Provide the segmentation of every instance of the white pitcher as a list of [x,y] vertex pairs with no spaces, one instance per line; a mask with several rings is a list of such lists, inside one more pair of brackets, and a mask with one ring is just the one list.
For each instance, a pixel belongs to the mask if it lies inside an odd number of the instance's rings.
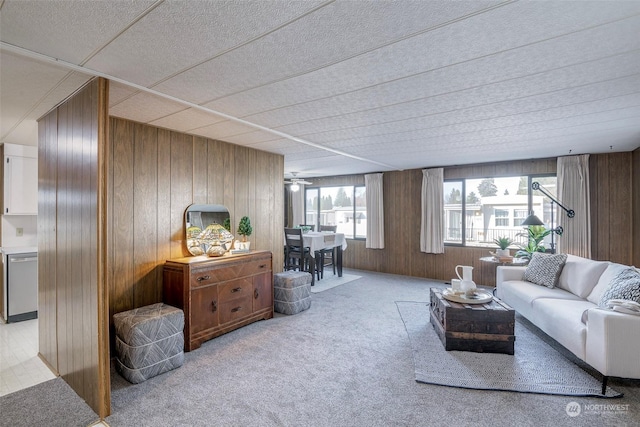
[[[456,274],[460,280],[469,281],[473,281],[472,274],[473,268],[474,267],[470,266],[457,265],[455,269],[456,273]],[[462,268],[462,276],[460,276],[459,269],[460,268]]]
[[[476,284],[472,281],[472,276],[473,266],[467,266],[457,265],[455,269],[457,275],[460,280],[460,290],[466,293],[473,292],[476,288]],[[459,272],[459,268],[462,268],[462,278]]]

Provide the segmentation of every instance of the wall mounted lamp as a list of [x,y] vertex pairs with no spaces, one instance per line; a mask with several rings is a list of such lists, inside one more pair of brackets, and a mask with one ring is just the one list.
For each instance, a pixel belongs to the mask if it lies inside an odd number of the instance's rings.
[[[542,186],[537,182],[533,181],[531,185],[531,189],[540,191],[551,200],[551,224],[554,225],[553,214],[553,204],[556,204],[566,212],[568,217],[571,218],[575,217],[575,211],[567,208],[555,198]],[[522,225],[528,226],[533,225],[545,225],[536,215],[532,213],[523,221]],[[557,234],[561,236],[565,230],[560,226],[551,229],[551,247],[552,253],[555,253],[554,235]]]

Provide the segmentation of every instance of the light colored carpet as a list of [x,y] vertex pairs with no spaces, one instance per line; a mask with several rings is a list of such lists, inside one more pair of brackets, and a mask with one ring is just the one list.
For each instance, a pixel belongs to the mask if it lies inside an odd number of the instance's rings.
[[343,277],[339,277],[337,274],[335,275],[325,273],[324,278],[320,280],[316,280],[314,286],[311,287],[311,293],[319,293],[356,280],[361,278],[361,276],[343,273]]
[[[110,427],[240,426],[295,427],[412,427],[457,426],[494,427],[568,425],[575,427],[640,425],[640,382],[612,378],[612,387],[625,393],[624,397],[613,402],[622,406],[602,408],[603,398],[577,397],[455,388],[415,382],[413,354],[409,338],[394,301],[424,301],[429,299],[429,288],[438,284],[432,280],[349,269],[344,273],[362,276],[358,281],[313,295],[310,309],[291,316],[277,314],[273,319],[257,322],[204,343],[201,348],[185,354],[185,364],[179,368],[135,385],[129,383],[112,370],[112,415],[105,419]],[[568,416],[566,409],[570,402],[579,402],[583,412],[573,419]]]
[[536,335],[535,326],[518,315],[516,319],[515,332],[516,338],[514,355],[460,351],[446,351],[430,322],[429,302],[396,302],[397,306],[411,341],[414,357],[416,381],[425,383],[475,389],[512,391],[570,396],[621,397],[619,393],[607,386],[606,396],[601,395],[601,378],[595,378],[567,359]]
[[0,397],[0,426],[23,427],[41,426],[64,427],[84,427],[99,421],[99,417],[74,391],[62,378],[59,377],[25,389]]

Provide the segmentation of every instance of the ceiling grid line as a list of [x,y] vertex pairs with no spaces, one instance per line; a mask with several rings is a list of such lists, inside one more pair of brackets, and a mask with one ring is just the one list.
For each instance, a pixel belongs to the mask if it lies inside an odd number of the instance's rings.
[[[484,59],[501,54],[517,50],[526,47],[532,46],[582,32],[592,30],[596,28],[609,25],[639,16],[640,14],[635,14],[626,17],[610,21],[578,30],[569,32],[563,34],[505,49],[450,64],[411,74],[372,85],[359,88],[353,91],[348,91],[323,98],[315,98],[313,101],[330,98],[336,96],[374,87],[430,73],[436,71],[444,70],[454,66],[466,64],[480,59]],[[298,77],[310,73],[317,71],[317,68],[310,71],[272,81],[256,86],[205,101],[200,104],[204,105],[246,92]],[[325,64],[322,68],[335,65],[339,63],[347,61],[387,46],[380,46],[369,50],[358,53],[340,61],[336,61],[330,64]],[[503,6],[513,4],[512,0],[502,5]],[[299,104],[293,104],[294,106]]]
[[[396,123],[435,116],[489,106],[513,101],[517,101],[530,98],[564,91],[568,89],[575,89],[635,76],[640,76],[640,73],[635,73],[617,78],[564,88],[513,98],[503,99],[498,101],[461,108],[441,111],[414,116],[407,117],[400,119],[378,122],[370,124],[329,129],[322,131],[327,133],[331,132],[358,129],[375,125],[380,125]],[[458,122],[455,124],[464,124],[484,121],[490,119],[502,118],[535,112],[540,112],[600,101],[636,94],[640,93],[639,91],[633,91],[620,95],[615,95],[583,101],[569,103],[558,106],[549,107],[535,110],[527,110],[516,113],[497,116],[473,120]],[[386,106],[372,109],[347,114],[347,115],[387,108]],[[278,127],[284,127],[307,122],[306,120],[298,123],[292,123],[280,126]],[[300,136],[315,135],[319,133],[308,133]],[[327,117],[310,120],[309,121],[322,120]],[[232,136],[238,136],[243,134],[229,135]],[[420,128],[423,129],[433,129],[431,128]],[[340,118],[346,115],[341,115]]]
[[[383,105],[362,110],[356,110],[347,114],[371,111],[417,101],[431,99],[447,95],[459,93],[466,91],[500,84],[520,80],[526,78],[545,74],[551,72],[587,64],[632,53],[639,53],[640,49],[634,49],[627,51],[618,53],[590,60],[573,63],[528,74],[476,85],[450,91],[435,94],[423,97],[414,98],[400,102]],[[287,108],[300,106],[316,102],[320,100],[326,100],[339,97],[345,95],[352,94],[376,87],[380,87],[385,85],[417,76],[413,75],[395,79],[385,82],[356,89],[352,91],[348,91],[335,95],[324,97],[319,97],[312,100],[265,110],[240,117],[244,119],[254,116]],[[302,123],[317,119],[310,119],[304,121],[289,123],[287,125]],[[440,70],[435,69],[419,74],[426,74]],[[322,118],[330,118],[335,116],[326,116]],[[617,77],[609,80],[615,80]],[[575,88],[580,86],[571,86]],[[336,116],[343,116],[341,114]]]

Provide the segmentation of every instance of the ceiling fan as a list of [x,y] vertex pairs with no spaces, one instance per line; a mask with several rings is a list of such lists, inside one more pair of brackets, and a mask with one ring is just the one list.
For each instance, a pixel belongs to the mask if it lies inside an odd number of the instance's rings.
[[293,172],[291,173],[292,177],[290,180],[285,180],[284,183],[287,184],[291,184],[290,189],[294,192],[299,190],[299,184],[310,185],[313,183],[300,178],[296,178],[297,174],[297,172]]

